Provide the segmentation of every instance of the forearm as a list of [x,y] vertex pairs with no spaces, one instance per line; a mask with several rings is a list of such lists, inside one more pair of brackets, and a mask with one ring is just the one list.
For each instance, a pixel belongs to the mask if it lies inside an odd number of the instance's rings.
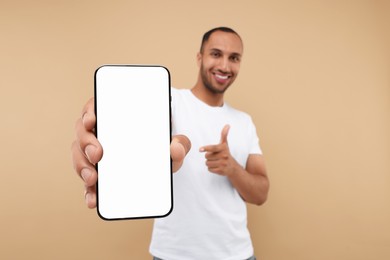
[[261,154],[249,154],[246,163],[246,168],[243,168],[233,157],[230,153],[229,144],[228,146],[227,138],[230,127],[226,124],[221,133],[221,142],[216,145],[210,145],[201,147],[199,152],[206,152],[205,156],[206,160],[206,166],[211,173],[222,175],[227,177],[245,201],[252,204],[261,205],[266,201],[269,188],[269,183],[266,171],[264,159]]
[[269,184],[268,177],[264,174],[254,174],[249,172],[240,165],[236,163],[234,170],[228,177],[230,181],[235,188],[246,202],[257,205],[262,205],[267,199],[268,192],[269,188]]

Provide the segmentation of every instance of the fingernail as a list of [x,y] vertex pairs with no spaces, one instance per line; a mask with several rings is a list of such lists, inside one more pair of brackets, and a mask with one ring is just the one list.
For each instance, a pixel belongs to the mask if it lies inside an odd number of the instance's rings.
[[204,148],[202,146],[199,150],[200,152],[204,152]]
[[81,170],[81,176],[85,183],[87,182],[91,175],[91,173],[89,169],[84,168],[84,169]]
[[85,153],[88,158],[88,159],[91,163],[91,158],[94,154],[96,150],[96,148],[92,145],[88,145],[85,149]]

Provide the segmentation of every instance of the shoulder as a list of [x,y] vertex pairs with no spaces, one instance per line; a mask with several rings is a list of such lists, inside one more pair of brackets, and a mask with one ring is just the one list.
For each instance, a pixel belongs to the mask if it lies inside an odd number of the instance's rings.
[[182,110],[189,104],[191,100],[188,89],[179,89],[171,87],[171,107],[173,112],[177,111],[175,109],[179,107],[180,107],[180,110]]
[[252,118],[248,113],[235,108],[234,108],[228,104],[224,104],[226,105],[226,111],[233,117],[241,121],[248,123],[252,123]]
[[186,94],[184,93],[188,90],[186,89],[180,89],[172,87],[171,88],[171,92],[172,96],[181,96]]
[[177,103],[183,101],[183,100],[188,99],[188,89],[180,89],[172,87],[171,88],[171,92],[172,102]]

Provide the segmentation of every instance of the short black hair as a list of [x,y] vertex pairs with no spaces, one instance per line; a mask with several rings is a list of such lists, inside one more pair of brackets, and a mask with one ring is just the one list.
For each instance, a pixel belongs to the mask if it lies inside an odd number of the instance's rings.
[[241,39],[240,35],[235,31],[232,29],[228,27],[216,27],[206,32],[203,36],[201,44],[200,51],[202,53],[205,44],[213,33],[217,31],[221,31],[229,33],[232,33],[236,35]]

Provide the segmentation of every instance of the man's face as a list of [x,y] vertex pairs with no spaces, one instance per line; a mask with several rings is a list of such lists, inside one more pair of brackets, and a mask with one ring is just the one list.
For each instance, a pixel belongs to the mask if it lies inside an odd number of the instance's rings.
[[200,73],[202,81],[205,87],[213,93],[218,94],[224,93],[229,86],[233,83],[238,74],[240,66],[243,50],[243,46],[240,38],[235,34],[221,31],[217,31],[213,33],[203,47],[203,52],[198,54],[198,63],[200,67]]

